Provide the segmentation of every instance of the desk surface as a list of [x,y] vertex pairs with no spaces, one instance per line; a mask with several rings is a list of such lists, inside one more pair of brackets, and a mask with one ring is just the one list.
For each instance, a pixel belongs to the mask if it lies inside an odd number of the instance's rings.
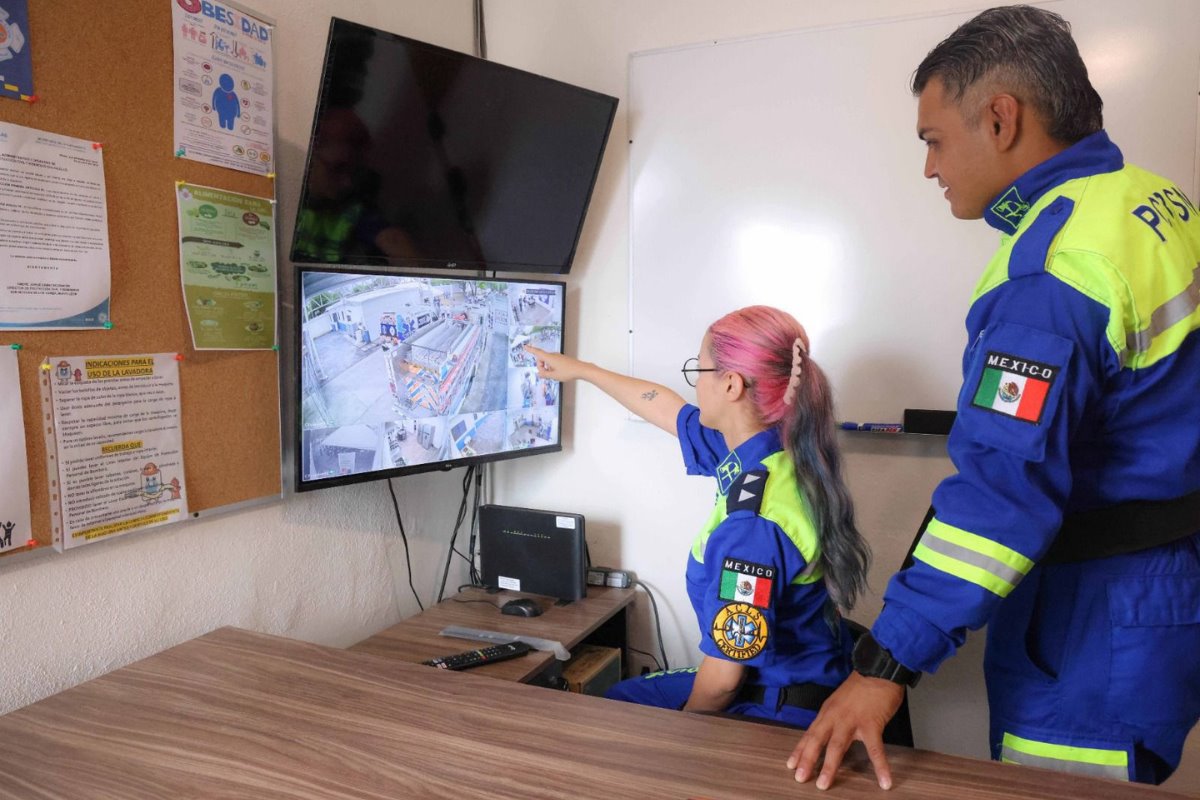
[[897,785],[887,795],[878,790],[864,756],[850,759],[837,785],[826,793],[796,782],[782,764],[796,739],[795,731],[739,721],[635,706],[582,695],[496,681],[467,673],[448,672],[226,627],[1,717],[0,738],[7,753],[0,774],[0,799],[117,798],[132,800],[171,798],[483,798],[509,800],[641,798],[681,800],[685,798],[793,800],[798,797],[947,800],[1180,798],[1156,789],[897,748],[890,751]]
[[[476,645],[469,640],[440,636],[439,632],[449,625],[530,636],[559,641],[569,650],[632,602],[636,590],[588,586],[588,597],[564,606],[556,606],[548,598],[506,591],[491,594],[478,589],[464,591],[369,638],[352,646],[350,650],[416,663],[435,657],[470,649]],[[526,656],[473,669],[472,673],[502,680],[525,681],[542,671],[555,657],[547,652],[532,652]],[[543,610],[542,616],[529,618],[501,614],[496,606],[519,597],[528,597],[538,601]]]

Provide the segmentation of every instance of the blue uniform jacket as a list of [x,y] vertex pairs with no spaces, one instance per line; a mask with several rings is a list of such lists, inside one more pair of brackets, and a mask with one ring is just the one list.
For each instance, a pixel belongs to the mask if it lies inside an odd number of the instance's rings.
[[999,250],[980,281],[966,321],[968,336],[957,418],[947,446],[957,471],[934,492],[935,516],[914,552],[914,564],[891,579],[873,636],[907,667],[931,672],[964,641],[967,630],[979,628],[1053,543],[1065,514],[1110,506],[1128,500],[1162,500],[1180,497],[1200,488],[1200,211],[1169,181],[1124,163],[1121,153],[1103,131],[1084,139],[1021,176],[999,196],[984,217],[1003,234]]
[[701,426],[697,407],[685,404],[676,421],[685,466],[689,474],[714,476],[718,483],[717,501],[708,523],[696,539],[687,566],[687,588],[701,631],[701,651],[706,655],[740,663],[750,668],[746,683],[780,687],[810,682],[835,687],[848,675],[848,635],[815,566],[819,553],[815,530],[796,484],[792,465],[775,430],[762,431],[730,452],[720,432]]

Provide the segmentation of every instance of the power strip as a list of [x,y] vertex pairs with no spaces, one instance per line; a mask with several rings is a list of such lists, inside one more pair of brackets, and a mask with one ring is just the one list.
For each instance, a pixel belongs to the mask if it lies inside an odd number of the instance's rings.
[[635,574],[629,571],[605,567],[589,567],[587,571],[587,584],[595,586],[605,586],[613,588],[627,588],[633,585],[636,579]]

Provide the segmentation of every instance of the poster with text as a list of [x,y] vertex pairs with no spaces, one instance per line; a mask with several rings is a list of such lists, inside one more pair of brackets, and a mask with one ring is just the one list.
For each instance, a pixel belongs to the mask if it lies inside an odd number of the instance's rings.
[[29,499],[28,472],[18,368],[17,352],[5,346],[0,352],[0,428],[5,431],[4,446],[0,448],[0,552],[22,547],[32,538]]
[[273,26],[236,5],[218,0],[159,0],[172,3],[174,39],[174,126],[176,154],[182,157],[252,173],[265,174],[274,171],[273,98]]
[[47,358],[61,504],[61,541],[65,549],[187,518],[188,511],[180,423],[179,364],[174,354],[108,356],[60,356]]
[[180,261],[184,299],[195,349],[270,349],[275,345],[276,272],[273,206],[270,200],[207,187],[181,184],[176,188],[180,238]]
[[34,93],[33,89],[31,47],[28,33],[29,29],[27,0],[0,0],[0,96],[29,100]]
[[109,239],[102,151],[91,142],[0,121],[0,265],[0,329],[56,329],[101,328],[109,318],[110,286]]

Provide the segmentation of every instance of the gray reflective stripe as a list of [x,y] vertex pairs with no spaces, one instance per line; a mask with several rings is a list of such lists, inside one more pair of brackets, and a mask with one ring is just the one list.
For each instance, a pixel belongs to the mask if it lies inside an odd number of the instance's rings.
[[922,545],[938,553],[979,568],[997,577],[1015,587],[1024,576],[1022,572],[997,559],[948,541],[937,536],[931,532],[927,532],[919,541]]
[[1001,746],[1001,760],[1025,766],[1039,767],[1067,773],[1124,781],[1129,782],[1128,770],[1126,766],[1098,764],[1033,755],[1013,749],[1008,746]]
[[1193,272],[1192,283],[1177,295],[1167,301],[1152,312],[1149,326],[1144,330],[1128,334],[1126,345],[1128,350],[1137,353],[1148,351],[1151,345],[1153,338],[1179,322],[1189,317],[1200,305],[1200,265]]

